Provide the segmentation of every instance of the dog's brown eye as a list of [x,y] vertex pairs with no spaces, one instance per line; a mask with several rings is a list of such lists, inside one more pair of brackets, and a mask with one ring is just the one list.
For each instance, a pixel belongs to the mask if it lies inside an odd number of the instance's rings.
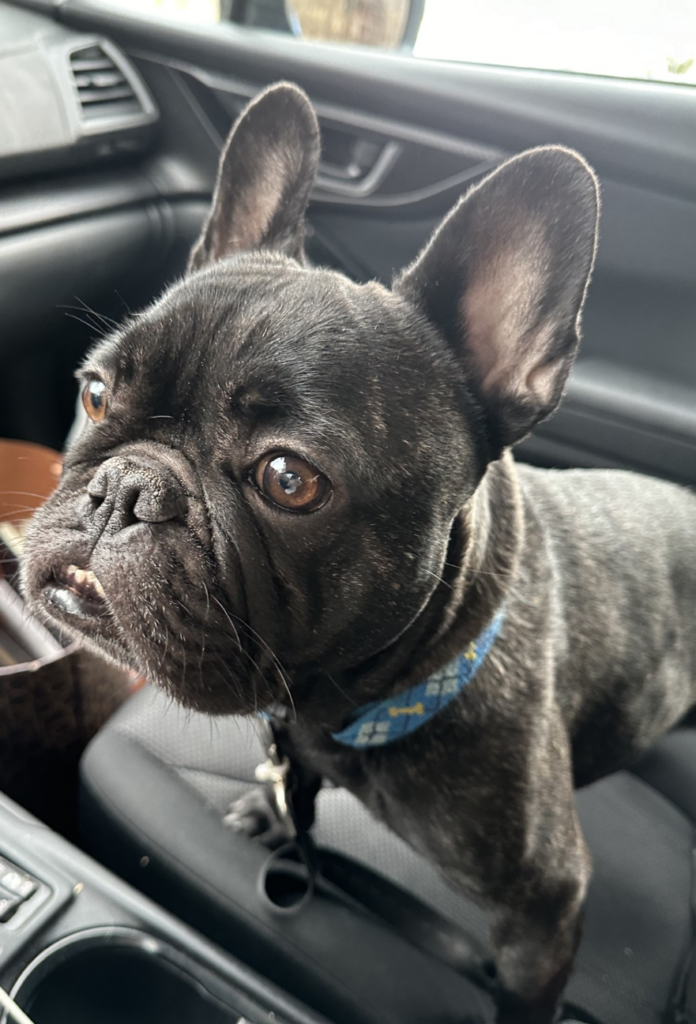
[[82,394],[82,399],[85,410],[90,419],[95,422],[101,422],[105,417],[107,409],[107,395],[106,386],[102,381],[96,380],[92,380],[85,387]]
[[331,486],[327,478],[313,466],[298,456],[288,453],[274,453],[261,459],[254,471],[254,480],[259,490],[273,503],[287,510],[302,512],[314,511],[323,505],[328,499],[331,493]]

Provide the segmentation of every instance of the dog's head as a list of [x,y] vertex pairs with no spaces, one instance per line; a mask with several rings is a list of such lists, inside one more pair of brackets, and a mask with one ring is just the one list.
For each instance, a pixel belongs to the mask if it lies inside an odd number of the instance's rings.
[[487,465],[557,406],[578,343],[578,322],[594,255],[598,192],[593,174],[579,156],[560,148],[542,148],[510,160],[472,190],[449,214],[416,262],[399,276],[391,290],[376,284],[356,285],[335,272],[307,267],[303,257],[304,215],[319,159],[319,130],[310,103],[298,89],[282,84],[268,90],[249,106],[233,130],[221,160],[212,209],[185,276],[145,312],[132,318],[92,351],[81,370],[88,424],[67,452],[61,485],[30,526],[22,582],[32,607],[119,663],[139,669],[190,706],[213,712],[248,712],[279,697],[296,672],[340,672],[389,647],[428,605],[442,572],[453,520],[479,484]]

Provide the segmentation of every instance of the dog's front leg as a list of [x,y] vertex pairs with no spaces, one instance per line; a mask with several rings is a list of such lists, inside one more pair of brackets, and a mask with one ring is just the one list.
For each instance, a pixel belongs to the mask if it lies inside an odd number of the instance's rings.
[[559,1002],[570,973],[581,936],[582,912],[591,870],[591,859],[577,818],[570,779],[567,774],[558,778],[555,791],[547,787],[526,806],[528,825],[524,839],[525,853],[521,856],[518,868],[498,887],[493,903],[491,937],[496,963],[499,992],[497,1024],[552,1024],[556,1019]]
[[[477,748],[475,734],[461,748],[478,771],[477,785],[457,785],[456,776],[435,792],[418,792],[412,816],[402,812],[402,817],[413,833],[420,827],[420,849],[439,865],[450,882],[464,893],[474,893],[487,904],[491,917],[491,942],[496,968],[499,994],[497,1024],[553,1024],[580,939],[583,907],[591,870],[591,860],[576,813],[568,738],[561,720],[554,716],[540,721],[523,743],[500,745],[500,736],[486,737]],[[452,754],[453,743],[441,746]]]
[[497,1024],[552,1024],[556,1019],[559,1003],[571,970],[581,934],[582,912],[586,884],[582,876],[569,876],[564,878],[540,878],[534,892],[510,906],[498,909],[494,915],[491,931],[499,985]]

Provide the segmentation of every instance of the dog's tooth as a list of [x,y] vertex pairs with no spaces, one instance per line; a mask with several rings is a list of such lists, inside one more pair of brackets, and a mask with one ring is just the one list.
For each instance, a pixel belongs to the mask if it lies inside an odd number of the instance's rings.
[[101,598],[105,598],[105,593],[102,585],[97,577],[91,574],[92,578],[90,582],[95,593]]
[[90,589],[100,598],[105,598],[105,593],[101,583],[94,573],[90,570],[83,569],[75,565],[69,565],[62,568],[61,573],[61,580],[66,586],[81,590]]

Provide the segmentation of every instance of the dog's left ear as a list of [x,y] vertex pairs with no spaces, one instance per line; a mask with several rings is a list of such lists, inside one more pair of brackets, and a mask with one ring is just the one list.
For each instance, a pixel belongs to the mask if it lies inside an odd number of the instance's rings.
[[236,252],[263,248],[276,250],[302,261],[304,254],[304,216],[317,170],[320,152],[320,135],[317,119],[306,93],[290,83],[280,83],[268,88],[247,106],[232,129],[221,157],[211,211],[202,233],[190,254],[188,272],[202,268]]
[[513,158],[471,190],[448,215],[416,262],[396,279],[393,290],[410,298],[441,331],[464,364],[488,422],[488,437],[493,457],[522,438],[557,407],[578,345],[580,315],[594,259],[599,204],[597,180],[581,156],[561,147],[544,147]]

